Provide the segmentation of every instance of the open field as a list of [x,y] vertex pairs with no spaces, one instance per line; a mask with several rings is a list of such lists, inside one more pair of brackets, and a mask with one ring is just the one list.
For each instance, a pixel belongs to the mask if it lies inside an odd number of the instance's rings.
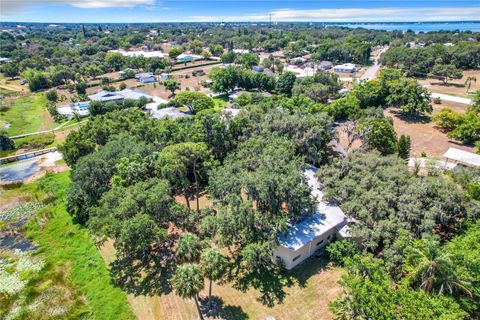
[[[463,72],[463,76],[462,79],[454,80],[450,80],[446,87],[441,80],[432,78],[422,79],[417,80],[428,89],[432,92],[453,95],[462,97],[471,98],[471,94],[477,90],[480,90],[480,70],[469,70]],[[467,94],[467,88],[465,85],[465,80],[470,76],[476,77],[477,81],[472,83],[471,88]]]
[[1,101],[3,109],[0,113],[1,119],[0,127],[4,127],[7,122],[10,126],[7,130],[7,134],[11,136],[45,130],[53,129],[56,125],[45,106],[47,101],[43,93],[30,96],[25,96],[6,98]]
[[[442,132],[434,123],[430,121],[430,117],[426,117],[423,119],[409,119],[404,117],[395,110],[391,108],[385,110],[384,115],[393,118],[395,130],[399,136],[403,134],[411,136],[411,157],[419,157],[424,150],[429,157],[440,157],[447,151],[450,146],[472,152],[476,151],[476,147],[465,145],[447,137],[446,133]],[[433,103],[433,115],[439,112],[441,108],[449,108],[456,112],[465,112],[468,106],[449,102],[443,102],[439,105]]]
[[0,88],[12,91],[19,92],[28,92],[28,86],[26,85],[21,85],[19,79],[14,79],[6,78],[2,75],[1,77],[0,75]]
[[[212,293],[220,303],[222,307],[218,315],[214,317],[206,317],[206,319],[226,319],[230,320],[245,319],[254,319],[263,320],[272,315],[277,320],[301,319],[310,320],[332,319],[332,316],[328,310],[328,302],[334,300],[342,290],[338,282],[342,271],[327,264],[325,260],[312,257],[285,277],[283,302],[276,304],[271,308],[263,304],[259,300],[261,292],[252,288],[244,292],[233,288],[231,284],[213,285]],[[137,318],[141,320],[159,320],[163,319],[176,320],[190,320],[199,318],[193,301],[182,299],[172,292],[162,296],[138,296],[128,295],[128,299]],[[113,244],[108,241],[100,250],[106,261],[112,261],[114,254]],[[201,293],[199,297],[204,298],[208,297],[208,284],[206,281],[205,288]],[[282,290],[274,288],[275,284],[271,284],[275,294],[282,296]]]
[[[10,201],[14,201],[19,204],[30,199],[37,199],[42,201],[46,207],[34,218],[27,224],[27,237],[35,244],[40,246],[35,253],[45,261],[45,269],[39,274],[34,286],[29,293],[30,301],[46,288],[53,288],[60,292],[54,296],[48,295],[52,301],[58,301],[56,307],[60,306],[67,313],[55,318],[76,319],[135,319],[124,294],[120,289],[114,287],[111,283],[109,272],[91,237],[87,231],[72,223],[72,219],[65,209],[65,195],[70,183],[69,172],[51,175],[29,184],[5,191],[2,195]],[[43,314],[42,317],[49,318],[47,314]],[[62,285],[59,289],[58,281]]]

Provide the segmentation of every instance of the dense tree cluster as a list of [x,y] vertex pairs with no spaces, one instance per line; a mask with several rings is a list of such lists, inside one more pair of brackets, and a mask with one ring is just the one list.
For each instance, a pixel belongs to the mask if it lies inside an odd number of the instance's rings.
[[480,43],[473,41],[455,41],[454,46],[446,46],[442,43],[432,44],[422,48],[413,48],[402,45],[393,47],[381,56],[380,61],[384,65],[398,68],[407,73],[408,76],[421,77],[425,77],[429,75],[439,78],[446,83],[449,78],[456,78],[461,77],[461,70],[474,69],[479,68],[480,58]]

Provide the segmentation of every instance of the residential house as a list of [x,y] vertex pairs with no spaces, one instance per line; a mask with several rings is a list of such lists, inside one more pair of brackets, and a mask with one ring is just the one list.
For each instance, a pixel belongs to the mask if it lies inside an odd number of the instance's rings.
[[151,117],[154,119],[163,119],[168,118],[174,120],[179,119],[177,118],[182,118],[192,116],[189,114],[181,111],[174,107],[165,107],[167,108],[163,108],[155,110],[150,110]]
[[248,49],[233,49],[232,51],[236,54],[247,54],[252,52]]
[[136,74],[135,77],[137,80],[138,81],[142,83],[150,83],[157,82],[157,78],[151,73],[138,73],[140,74]]
[[344,63],[346,64],[337,65],[333,67],[333,71],[335,72],[342,73],[353,73],[357,71],[356,65],[351,63]]
[[164,58],[168,56],[168,55],[163,53],[160,51],[150,51],[138,50],[134,51],[116,50],[110,50],[107,52],[116,52],[121,54],[124,56],[132,57],[137,56],[142,56],[146,58]]
[[281,260],[287,269],[292,269],[303,261],[308,258],[335,238],[341,239],[350,237],[348,226],[348,219],[340,208],[327,203],[324,199],[324,194],[320,189],[320,185],[315,175],[318,169],[310,165],[304,173],[308,180],[308,184],[312,189],[311,195],[317,202],[316,211],[299,222],[289,226],[288,233],[282,234],[279,238],[279,245],[273,254],[272,260]]
[[194,54],[183,53],[177,56],[177,61],[182,62],[190,62],[196,60],[203,59],[203,56]]
[[143,92],[130,89],[123,89],[125,90],[111,92],[109,91],[102,90],[94,94],[88,96],[91,101],[100,101],[104,102],[113,101],[119,103],[123,102],[126,99],[130,99],[137,100],[144,96],[150,102],[153,98],[152,96]]
[[332,62],[328,61],[321,61],[319,65],[318,64],[318,69],[324,70],[328,70],[332,68],[333,66]]

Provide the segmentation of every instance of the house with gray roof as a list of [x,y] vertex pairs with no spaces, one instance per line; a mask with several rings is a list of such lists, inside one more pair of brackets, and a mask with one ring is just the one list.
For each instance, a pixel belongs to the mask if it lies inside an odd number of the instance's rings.
[[339,207],[330,204],[324,200],[324,195],[320,188],[320,184],[315,176],[318,169],[310,165],[304,173],[308,180],[308,184],[312,189],[311,196],[316,200],[317,204],[315,212],[295,224],[289,226],[287,233],[279,236],[279,245],[273,254],[273,259],[282,261],[287,269],[292,269],[303,261],[308,258],[335,238],[341,239],[350,236],[347,217]]
[[152,96],[143,92],[130,89],[123,89],[125,90],[111,92],[109,91],[101,90],[94,94],[88,96],[91,101],[99,101],[106,102],[113,101],[119,103],[126,99],[130,99],[137,100],[144,96],[150,102],[153,98]]
[[157,79],[155,75],[152,74],[154,73],[139,73],[135,75],[136,80],[142,83],[150,83],[157,82]]

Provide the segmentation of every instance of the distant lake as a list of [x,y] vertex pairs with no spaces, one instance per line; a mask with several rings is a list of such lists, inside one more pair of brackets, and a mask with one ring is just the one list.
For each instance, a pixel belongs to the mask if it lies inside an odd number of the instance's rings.
[[447,31],[452,31],[456,30],[465,31],[480,32],[480,21],[475,22],[421,22],[399,23],[394,22],[382,23],[343,23],[333,24],[331,25],[343,26],[353,28],[361,28],[381,30],[391,31],[395,30],[399,30],[404,31],[411,30],[417,33],[422,32],[438,31],[442,30]]

